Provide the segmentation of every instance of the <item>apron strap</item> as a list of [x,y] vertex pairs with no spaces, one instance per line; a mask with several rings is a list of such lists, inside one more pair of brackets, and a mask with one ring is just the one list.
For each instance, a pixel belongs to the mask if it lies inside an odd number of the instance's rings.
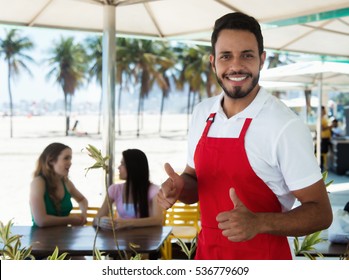
[[211,113],[207,119],[206,121],[207,123],[202,135],[203,136],[207,136],[208,132],[210,128],[210,127],[214,121],[216,113]]
[[[202,136],[206,136],[207,138],[208,132],[211,126],[214,121],[216,114],[217,113],[210,113],[209,117],[207,118],[206,123],[207,123],[203,132]],[[251,122],[252,122],[252,118],[247,118],[245,121],[242,129],[239,136],[240,139],[244,139],[247,131]]]
[[247,131],[251,122],[252,122],[252,118],[246,118],[246,120],[245,121],[242,129],[239,136],[239,139],[244,139]]

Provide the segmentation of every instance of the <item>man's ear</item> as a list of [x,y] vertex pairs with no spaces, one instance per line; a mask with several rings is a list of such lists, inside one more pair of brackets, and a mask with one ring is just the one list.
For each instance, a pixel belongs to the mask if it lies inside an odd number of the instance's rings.
[[211,54],[210,55],[209,57],[211,65],[213,71],[216,73],[215,62],[215,56]]
[[260,57],[261,61],[260,66],[260,70],[264,69],[263,68],[266,57],[266,52],[264,51],[261,55]]

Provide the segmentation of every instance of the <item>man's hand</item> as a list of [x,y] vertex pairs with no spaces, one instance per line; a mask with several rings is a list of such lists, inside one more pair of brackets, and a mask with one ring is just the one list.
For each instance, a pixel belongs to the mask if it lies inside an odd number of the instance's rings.
[[230,241],[237,242],[246,241],[252,239],[258,232],[258,223],[256,214],[250,211],[240,200],[235,191],[232,187],[229,192],[230,197],[234,205],[234,209],[226,212],[222,212],[218,214],[216,219],[218,223],[218,227],[222,230],[222,234],[227,237]]
[[165,163],[164,168],[169,177],[163,184],[162,182],[161,188],[158,194],[158,203],[162,208],[167,209],[171,208],[173,205],[178,199],[183,189],[184,185],[184,181],[173,169],[169,163]]

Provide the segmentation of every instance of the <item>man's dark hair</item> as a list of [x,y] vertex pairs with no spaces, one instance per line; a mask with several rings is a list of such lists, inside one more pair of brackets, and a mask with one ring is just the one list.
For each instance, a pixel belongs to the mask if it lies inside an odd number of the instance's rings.
[[260,56],[264,51],[263,38],[261,31],[260,25],[256,19],[243,13],[239,12],[229,13],[216,20],[212,34],[211,39],[212,50],[212,54],[215,55],[215,47],[220,31],[225,29],[236,30],[243,30],[248,31],[254,34],[256,38],[258,45],[259,52]]

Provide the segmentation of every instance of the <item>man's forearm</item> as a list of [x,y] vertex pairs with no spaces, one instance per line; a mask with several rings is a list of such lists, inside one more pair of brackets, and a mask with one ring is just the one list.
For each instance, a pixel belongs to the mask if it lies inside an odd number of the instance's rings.
[[310,202],[304,204],[285,213],[263,213],[257,214],[259,219],[260,227],[262,233],[267,233],[276,235],[291,236],[302,236],[310,234],[320,230],[326,229],[330,226],[332,219],[332,215],[327,214],[330,212],[321,210],[321,206],[314,202]]

